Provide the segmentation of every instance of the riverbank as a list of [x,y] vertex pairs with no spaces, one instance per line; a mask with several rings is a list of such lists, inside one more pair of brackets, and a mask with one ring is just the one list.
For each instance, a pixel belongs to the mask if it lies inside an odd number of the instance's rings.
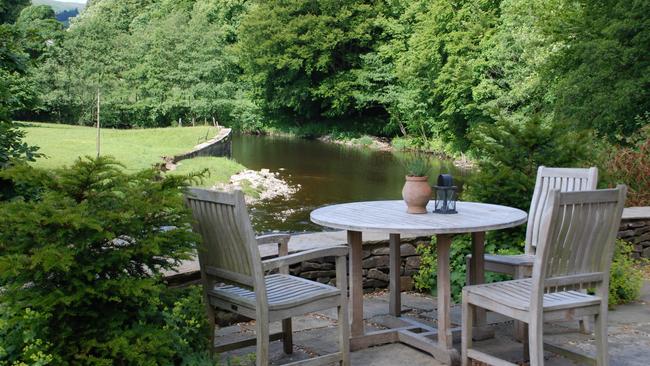
[[301,138],[346,146],[354,148],[369,149],[380,151],[406,152],[419,153],[436,156],[438,158],[451,161],[456,168],[465,169],[473,169],[476,165],[475,160],[462,153],[451,153],[447,147],[441,142],[436,140],[427,141],[424,147],[416,138],[406,137],[395,137],[391,139],[388,138],[353,132],[338,132],[328,133],[295,127],[287,130],[275,128],[266,128],[258,133],[263,135],[284,137]]
[[[100,148],[101,155],[111,155],[124,165],[125,170],[131,172],[149,168],[162,162],[162,157],[185,153],[197,145],[213,137],[219,131],[211,126],[199,126],[195,127],[178,127],[143,129],[101,129]],[[79,156],[96,156],[96,129],[92,127],[59,124],[22,122],[21,127],[27,134],[25,140],[27,144],[38,146],[45,156],[32,163],[36,168],[55,169],[72,164]],[[207,171],[205,178],[198,185],[208,187],[228,182],[232,176],[247,169],[246,167],[228,158],[214,157],[198,157],[177,162],[174,170],[166,174],[186,174]]]

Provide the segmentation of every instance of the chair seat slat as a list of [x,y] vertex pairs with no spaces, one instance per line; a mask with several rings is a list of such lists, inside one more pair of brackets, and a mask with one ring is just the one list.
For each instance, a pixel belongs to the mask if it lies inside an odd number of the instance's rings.
[[[266,277],[269,310],[278,310],[299,305],[329,297],[339,296],[340,292],[338,288],[316,282],[306,281],[301,278],[293,276],[281,274],[274,274]],[[209,296],[213,296],[245,306],[255,308],[256,304],[255,293],[250,290],[231,285],[223,285],[214,288],[208,292]]]
[[[529,310],[532,293],[532,279],[517,280],[465,287],[466,291],[479,295],[506,306],[521,310]],[[600,303],[601,297],[590,295],[575,291],[565,291],[545,294],[543,300],[544,311],[557,310],[585,306],[596,305]]]

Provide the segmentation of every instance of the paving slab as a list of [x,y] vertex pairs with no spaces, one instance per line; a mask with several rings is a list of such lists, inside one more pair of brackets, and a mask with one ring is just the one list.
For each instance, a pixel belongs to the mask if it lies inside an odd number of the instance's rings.
[[[621,305],[609,312],[609,325],[608,329],[609,351],[612,366],[650,366],[650,282],[645,282],[640,301],[631,304]],[[283,354],[281,341],[271,342],[270,349],[272,364],[277,365],[338,351],[336,314],[333,309],[294,318],[294,352],[289,355]],[[402,344],[396,343],[356,351],[351,354],[352,365],[415,365],[428,365],[437,366],[442,364],[427,354]],[[477,348],[494,355],[519,364],[523,361],[523,346],[512,338],[512,322],[488,312],[488,321],[496,334],[495,338],[473,343]],[[545,341],[584,353],[593,355],[595,351],[593,334],[579,334],[577,322],[545,323]],[[388,301],[386,292],[381,292],[364,296],[364,313],[366,332],[404,324],[402,320],[388,316]],[[402,293],[403,316],[413,317],[431,325],[435,325],[435,297],[413,293]],[[254,324],[250,322],[224,328],[218,331],[217,343],[222,343],[225,339],[229,341],[254,335]],[[219,355],[222,360],[235,357],[236,361],[245,361],[236,364],[247,365],[255,351],[253,346]],[[545,352],[545,366],[566,366],[577,364],[552,352]],[[459,308],[456,304],[452,309],[453,323],[460,322]],[[271,329],[280,330],[279,324],[273,324]],[[455,342],[454,346],[459,349],[461,344]]]

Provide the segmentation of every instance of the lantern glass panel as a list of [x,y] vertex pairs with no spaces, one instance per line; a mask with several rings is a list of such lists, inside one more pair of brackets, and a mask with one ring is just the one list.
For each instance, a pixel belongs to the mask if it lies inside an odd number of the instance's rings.
[[446,187],[436,186],[436,193],[435,210],[434,212],[438,213],[449,214],[456,213],[456,187],[452,186]]

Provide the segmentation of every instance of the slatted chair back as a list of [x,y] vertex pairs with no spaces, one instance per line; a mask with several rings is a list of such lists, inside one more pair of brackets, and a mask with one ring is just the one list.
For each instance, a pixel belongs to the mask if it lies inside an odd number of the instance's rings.
[[547,199],[550,191],[554,189],[558,189],[563,192],[581,191],[588,190],[595,190],[597,185],[598,171],[596,167],[586,168],[556,168],[540,166],[537,173],[536,182],[529,212],[526,236],[526,244],[525,253],[534,255],[540,236],[540,228],[542,216]]
[[[598,291],[601,296],[607,296],[607,289],[609,278],[609,271],[615,244],[616,235],[619,227],[624,206],[627,189],[623,184],[614,189],[574,192],[561,192],[557,189],[550,191],[546,209],[541,226],[541,241],[536,256],[533,272],[533,282],[537,287],[537,291],[554,292],[576,289],[599,288],[605,291]],[[608,303],[606,297],[603,302]]]
[[266,300],[261,260],[254,232],[246,209],[244,197],[241,191],[236,191],[232,193],[214,191],[194,188],[189,188],[186,197],[186,203],[190,208],[194,218],[193,229],[202,236],[202,245],[198,251],[201,273],[207,289],[216,281],[229,283],[248,288],[255,288],[256,295],[260,289],[262,298]]

